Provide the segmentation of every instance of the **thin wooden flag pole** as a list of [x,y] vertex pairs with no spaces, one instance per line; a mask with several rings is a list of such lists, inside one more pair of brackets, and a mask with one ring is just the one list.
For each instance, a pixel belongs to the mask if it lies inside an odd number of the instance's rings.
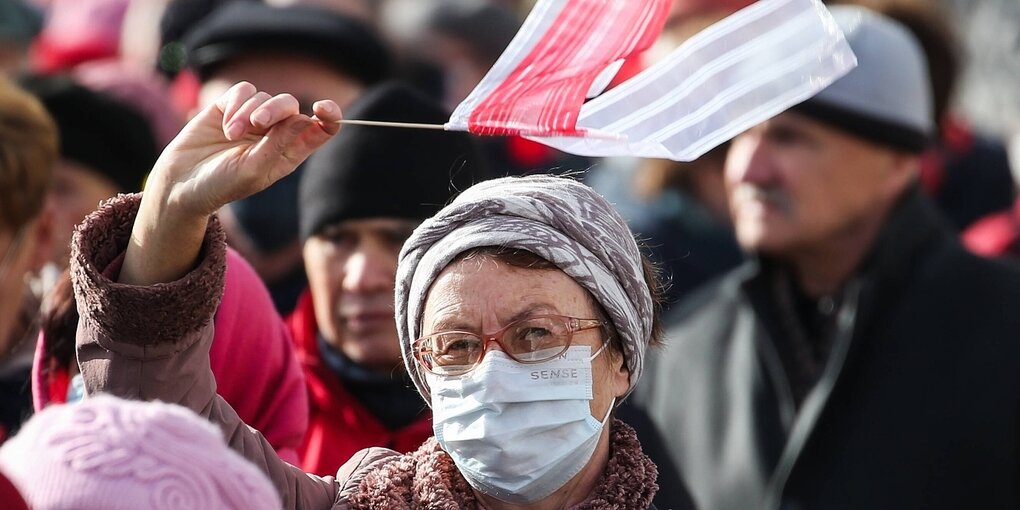
[[338,122],[339,124],[354,125],[390,127],[406,128],[425,129],[445,130],[444,125],[440,124],[410,123],[381,121],[362,120],[346,119],[342,119]]

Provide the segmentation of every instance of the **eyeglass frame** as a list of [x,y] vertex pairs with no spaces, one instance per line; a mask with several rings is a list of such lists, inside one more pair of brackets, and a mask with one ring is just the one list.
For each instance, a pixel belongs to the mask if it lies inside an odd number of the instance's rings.
[[[515,362],[523,364],[538,364],[554,359],[567,351],[572,344],[574,333],[607,326],[606,322],[599,319],[587,319],[555,314],[542,314],[523,318],[512,321],[495,332],[487,333],[482,333],[460,330],[444,330],[420,337],[411,343],[412,355],[421,367],[428,372],[440,376],[458,377],[469,373],[479,366],[490,350],[489,345],[494,342],[499,346],[502,352]],[[567,339],[561,350],[555,354],[539,360],[520,360],[506,348],[502,341],[502,337],[511,327],[525,321],[543,318],[550,318],[563,319],[567,326]],[[481,355],[471,366],[471,368],[459,374],[437,373],[427,367],[421,358],[421,351],[417,346],[422,342],[435,336],[453,333],[459,333],[474,336],[482,341]],[[602,343],[603,347],[610,339],[605,338]]]

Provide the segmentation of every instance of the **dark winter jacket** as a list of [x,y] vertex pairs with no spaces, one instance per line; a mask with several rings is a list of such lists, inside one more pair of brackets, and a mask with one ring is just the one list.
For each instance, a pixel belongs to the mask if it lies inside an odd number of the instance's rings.
[[826,355],[812,387],[798,400],[789,364],[790,326],[799,316],[777,297],[774,266],[763,260],[751,261],[679,307],[665,351],[652,360],[636,397],[657,422],[695,500],[701,510],[790,509],[1020,509],[1020,312],[1020,270],[968,254],[925,199],[915,189],[905,196],[891,214],[867,259],[836,297]]

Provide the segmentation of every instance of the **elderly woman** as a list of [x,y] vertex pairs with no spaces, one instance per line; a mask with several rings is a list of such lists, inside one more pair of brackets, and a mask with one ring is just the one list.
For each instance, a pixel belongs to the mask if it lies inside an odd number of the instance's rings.
[[137,399],[157,399],[182,404],[221,426],[231,446],[264,470],[280,492],[287,508],[326,509],[334,508],[649,509],[656,488],[656,468],[642,452],[631,428],[612,418],[614,405],[627,395],[640,377],[645,347],[658,340],[655,285],[624,222],[601,196],[573,180],[546,177],[496,180],[474,186],[415,231],[402,250],[397,275],[396,312],[406,367],[433,411],[435,436],[410,455],[375,448],[358,453],[333,477],[313,477],[281,461],[258,433],[248,428],[216,393],[208,362],[212,315],[223,286],[224,240],[213,212],[226,203],[264,188],[283,176],[337,131],[341,111],[329,100],[314,104],[314,118],[299,114],[297,101],[287,95],[271,97],[242,82],[200,114],[172,142],[155,167],[143,197],[125,196],[105,204],[83,224],[76,236],[72,269],[81,315],[77,354],[88,393],[106,392]]

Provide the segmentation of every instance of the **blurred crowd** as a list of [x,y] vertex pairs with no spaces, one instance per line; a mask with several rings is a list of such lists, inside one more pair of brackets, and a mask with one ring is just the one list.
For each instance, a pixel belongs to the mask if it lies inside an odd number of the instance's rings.
[[[521,137],[472,135],[351,125],[274,186],[218,209],[227,244],[224,295],[216,310],[209,361],[218,394],[288,462],[318,476],[332,476],[365,447],[382,447],[409,454],[434,435],[433,414],[404,368],[393,302],[399,250],[415,228],[471,185],[496,177],[556,174],[582,180],[615,206],[664,280],[665,348],[649,351],[645,379],[614,415],[631,426],[657,470],[657,509],[845,508],[1009,508],[1020,503],[1020,373],[1016,366],[1020,324],[1006,317],[1019,297],[1020,215],[1015,163],[1020,157],[1020,111],[997,110],[1010,121],[981,124],[989,113],[974,107],[975,56],[973,46],[985,27],[960,15],[967,1],[861,0],[825,3],[861,6],[882,19],[875,34],[861,29],[860,73],[794,109],[795,123],[778,117],[691,162],[627,158],[594,159],[562,153]],[[349,119],[442,124],[487,72],[519,29],[534,2],[522,0],[0,0],[0,229],[0,444],[0,466],[33,509],[75,501],[82,508],[121,508],[111,500],[159,490],[193,508],[276,508],[288,499],[278,480],[227,448],[219,429],[176,406],[90,396],[75,343],[83,330],[109,327],[94,317],[110,308],[136,331],[170,339],[176,332],[152,331],[146,311],[115,300],[81,302],[84,256],[74,243],[75,229],[105,200],[145,189],[149,172],[186,124],[243,80],[271,96],[289,92],[309,116],[315,100],[332,99]],[[708,26],[755,2],[747,0],[674,0],[663,33],[650,49],[624,63],[613,84],[635,75]],[[135,468],[221,480],[200,499],[154,475],[101,485],[59,466],[74,462],[117,463],[110,455],[137,456]],[[781,228],[757,223],[755,208],[797,209],[802,216]],[[830,127],[869,148],[841,144],[834,158],[819,160]],[[103,255],[116,275],[129,239],[117,239],[117,251]],[[851,178],[807,174],[811,165],[861,173]],[[27,482],[51,469],[63,492]],[[1020,12],[998,20],[1020,38]],[[826,190],[798,196],[799,178]],[[7,508],[15,493],[0,482],[0,506]],[[966,472],[982,481],[944,479]]]

